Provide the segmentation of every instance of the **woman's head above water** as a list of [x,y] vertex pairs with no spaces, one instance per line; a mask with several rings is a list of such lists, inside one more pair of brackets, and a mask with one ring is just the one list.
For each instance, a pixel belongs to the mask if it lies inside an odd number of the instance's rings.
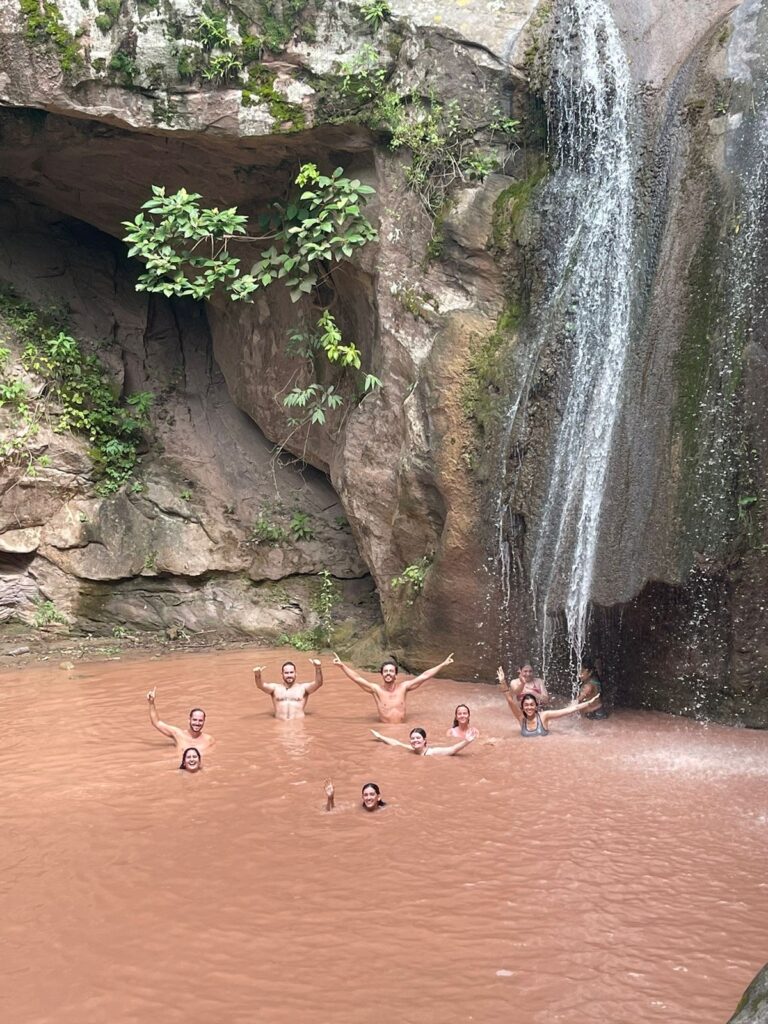
[[534,718],[538,712],[539,706],[537,698],[531,694],[525,694],[520,702],[523,715],[527,718]]
[[417,752],[423,750],[427,744],[427,735],[425,730],[421,727],[417,727],[412,729],[409,735],[409,740],[412,748]]
[[362,806],[367,811],[375,811],[378,807],[385,806],[384,802],[380,796],[380,788],[375,782],[369,782],[362,786]]
[[179,769],[194,772],[199,771],[202,767],[202,761],[200,753],[198,749],[193,747],[185,749],[182,756],[182,760]]
[[469,725],[470,717],[470,708],[465,704],[458,704],[455,710],[453,725],[454,728],[461,726],[461,727],[465,727]]

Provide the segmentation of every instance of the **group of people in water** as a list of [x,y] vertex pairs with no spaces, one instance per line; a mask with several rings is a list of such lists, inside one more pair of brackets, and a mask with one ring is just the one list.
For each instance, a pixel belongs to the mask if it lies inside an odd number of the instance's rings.
[[[580,712],[592,720],[608,717],[602,702],[602,687],[594,663],[584,659],[579,672],[580,689],[577,698],[565,707],[558,709],[545,708],[551,699],[544,680],[536,677],[532,666],[527,663],[520,666],[517,678],[508,682],[502,667],[497,669],[497,680],[511,711],[519,723],[522,738],[549,735],[549,724],[558,718]],[[346,664],[334,653],[333,662],[345,675],[374,698],[380,722],[397,725],[405,720],[407,695],[435,676],[453,662],[453,655],[412,679],[398,679],[399,668],[394,659],[387,659],[380,668],[381,682],[368,680]],[[272,698],[275,719],[290,720],[304,716],[309,697],[324,685],[320,658],[310,658],[315,677],[309,682],[298,682],[296,664],[288,660],[281,668],[281,682],[270,683],[263,679],[264,665],[253,668],[255,686]],[[205,712],[199,708],[192,709],[186,729],[161,721],[156,706],[156,688],[147,693],[151,725],[174,742],[181,757],[180,769],[192,773],[202,770],[203,755],[210,751],[216,741],[205,730]],[[454,756],[480,736],[478,730],[470,724],[471,713],[467,704],[460,704],[455,708],[453,724],[446,735],[455,742],[440,747],[428,744],[426,731],[420,727],[411,729],[408,744],[371,729],[374,740],[404,749],[419,756]],[[369,782],[362,787],[362,808],[369,813],[385,806],[377,783]],[[334,809],[335,792],[332,781],[326,780],[326,810]]]

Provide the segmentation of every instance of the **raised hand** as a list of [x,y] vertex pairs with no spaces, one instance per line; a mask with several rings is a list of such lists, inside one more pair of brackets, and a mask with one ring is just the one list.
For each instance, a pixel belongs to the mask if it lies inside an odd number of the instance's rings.
[[444,661],[443,664],[446,665],[453,664],[454,660],[453,652],[451,652]]
[[260,675],[264,670],[265,672],[265,666],[257,666],[253,668],[253,672]]
[[333,652],[333,664],[337,665],[341,665],[342,663],[341,659],[340,658],[336,652]]
[[311,664],[316,667],[320,667],[321,665],[321,660],[318,658],[310,658],[309,660],[310,664]]
[[154,687],[147,693],[146,698],[150,704],[154,704],[155,702],[156,691],[156,687]]
[[330,779],[325,781],[324,788],[327,797],[332,798],[334,795],[334,787],[332,782]]
[[499,684],[503,689],[506,681],[504,670],[500,665],[497,670],[497,679]]

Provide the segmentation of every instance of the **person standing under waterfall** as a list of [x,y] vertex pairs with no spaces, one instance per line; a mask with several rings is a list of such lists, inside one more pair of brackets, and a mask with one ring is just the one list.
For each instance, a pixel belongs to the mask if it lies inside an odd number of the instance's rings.
[[539,704],[549,703],[550,697],[544,680],[535,676],[531,663],[525,663],[519,666],[517,679],[510,680],[509,687],[519,700],[529,693],[536,697]]
[[584,717],[594,720],[606,719],[609,715],[602,703],[602,683],[598,676],[595,663],[591,659],[583,658],[581,664],[579,675],[580,688],[578,697],[578,701],[592,701],[597,697],[597,702]]
[[406,715],[406,696],[453,662],[453,653],[449,654],[441,663],[425,671],[413,679],[397,681],[398,667],[394,659],[388,659],[382,665],[380,671],[382,678],[381,684],[367,680],[342,662],[334,652],[333,663],[341,668],[344,674],[374,698],[380,722],[395,724],[404,722]]

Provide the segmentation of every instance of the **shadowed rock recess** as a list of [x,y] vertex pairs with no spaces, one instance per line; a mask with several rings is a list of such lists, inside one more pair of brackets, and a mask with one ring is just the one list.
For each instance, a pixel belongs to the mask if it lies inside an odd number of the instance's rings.
[[[456,650],[457,676],[489,680],[499,660],[544,656],[553,682],[568,689],[568,653],[575,641],[600,658],[612,701],[768,724],[768,649],[764,629],[766,569],[765,258],[762,126],[768,31],[758,3],[729,1],[581,0],[445,3],[392,0],[390,16],[376,25],[357,2],[284,0],[210,4],[227,41],[211,46],[196,6],[183,0],[126,0],[115,6],[87,0],[13,0],[0,11],[0,281],[37,307],[65,310],[68,331],[103,362],[117,392],[155,394],[134,474],[115,493],[103,495],[87,438],[54,431],[56,405],[32,379],[38,433],[0,469],[0,618],[35,623],[56,611],[73,626],[93,631],[172,630],[273,639],[319,626],[321,572],[327,570],[340,598],[333,612],[338,642],[365,662],[391,651],[419,669]],[[282,397],[307,374],[284,347],[310,300],[294,304],[279,283],[261,291],[253,304],[171,300],[134,291],[140,265],[126,259],[121,222],[134,216],[154,184],[200,192],[206,205],[233,206],[253,219],[287,192],[301,162],[355,176],[377,190],[368,209],[379,239],[332,272],[333,313],[383,387],[361,400],[344,380],[345,405],[324,424],[293,433]],[[607,449],[585,503],[593,534],[583,546],[565,487],[551,488],[561,466],[580,466],[578,450],[561,451],[565,429],[582,337],[601,343],[579,320],[579,308],[604,302],[605,281],[567,293],[583,266],[580,196],[591,188],[563,175],[592,173],[556,146],[562,120],[576,119],[588,141],[603,101],[602,125],[616,117],[616,76],[573,107],[563,92],[572,20],[597,24],[597,68],[605,66],[608,39],[622,68],[627,138],[623,151],[626,309]],[[371,92],[458,110],[466,131],[463,174],[431,217],[405,177],[413,154],[391,146],[392,124],[371,115]],[[0,308],[7,373],[19,364],[21,341]],[[522,121],[511,147],[494,124],[511,117]],[[8,402],[0,410],[2,439],[19,426]],[[574,581],[582,581],[580,625],[569,618]],[[259,244],[241,244],[246,265]]]

